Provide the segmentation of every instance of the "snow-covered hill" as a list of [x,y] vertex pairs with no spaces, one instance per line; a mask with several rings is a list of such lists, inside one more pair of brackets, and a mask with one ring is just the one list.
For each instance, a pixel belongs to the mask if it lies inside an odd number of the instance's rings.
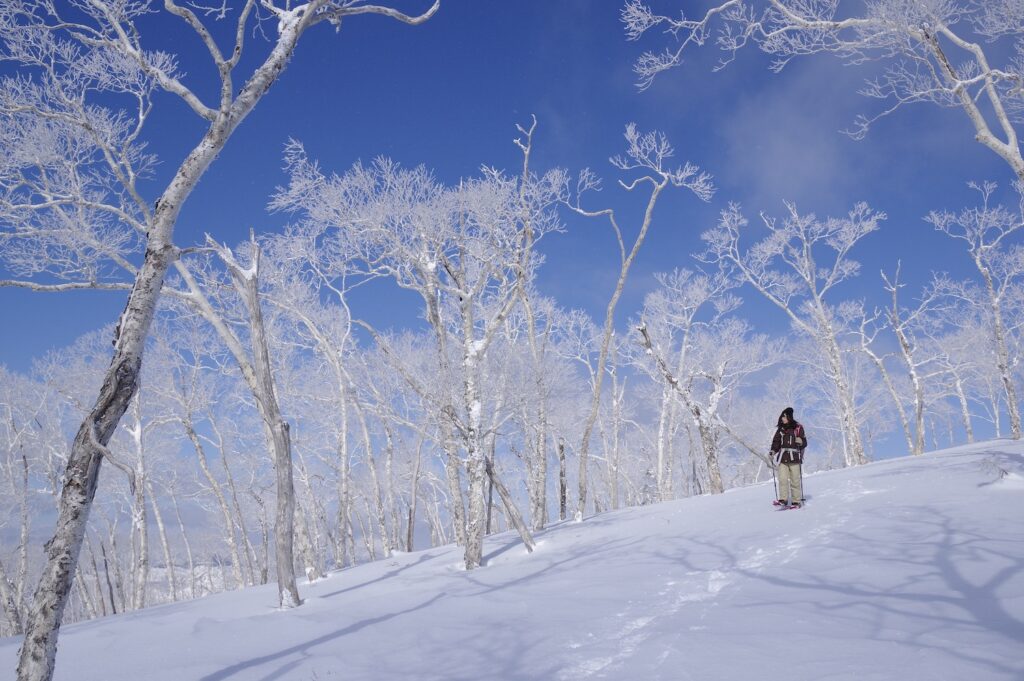
[[[807,477],[808,506],[804,510],[774,511],[770,484],[555,525],[539,537],[538,551],[528,556],[511,534],[487,541],[488,567],[471,573],[461,569],[459,552],[452,546],[405,555],[344,571],[301,589],[307,603],[296,611],[275,611],[275,587],[256,588],[67,627],[61,636],[56,679],[83,681],[269,681],[498,680],[513,681],[603,679],[879,681],[897,679],[977,681],[1024,679],[1024,444],[999,441]],[[18,640],[0,641],[0,678],[13,678]]]

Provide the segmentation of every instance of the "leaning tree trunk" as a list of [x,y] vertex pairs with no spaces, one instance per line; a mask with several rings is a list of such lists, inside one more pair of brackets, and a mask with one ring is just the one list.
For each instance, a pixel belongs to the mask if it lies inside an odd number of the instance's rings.
[[[73,580],[92,503],[95,497],[101,463],[106,447],[136,392],[144,347],[166,272],[177,252],[171,242],[172,229],[181,203],[202,172],[186,173],[184,164],[169,190],[165,193],[150,233],[145,257],[115,333],[114,354],[96,401],[80,427],[72,445],[65,473],[54,536],[46,545],[46,559],[26,624],[26,635],[20,651],[17,674],[19,681],[49,681],[52,677],[60,627]],[[194,163],[208,164],[214,154],[205,159],[199,152],[202,147],[189,156]]]
[[217,112],[204,136],[182,163],[158,201],[149,228],[145,255],[115,332],[113,356],[95,403],[78,430],[68,458],[54,536],[47,544],[46,560],[26,625],[26,635],[20,651],[17,675],[18,681],[48,681],[52,678],[60,626],[73,580],[92,503],[95,497],[101,461],[107,445],[136,392],[145,344],[167,270],[179,254],[173,244],[173,231],[182,206],[236,128],[251,111],[284,69],[306,24],[281,22],[278,41],[266,60],[246,83],[236,99]]
[[497,489],[505,510],[507,518],[519,534],[526,548],[528,553],[532,553],[536,545],[534,540],[516,505],[510,492],[500,479],[493,465],[493,460],[487,459],[485,464],[488,477],[493,487]]
[[[871,351],[865,350],[866,353],[873,362],[881,375],[885,384],[894,403],[904,434],[907,445],[908,451],[917,454],[922,453],[916,449],[914,435],[909,421],[906,415],[906,411],[888,370],[885,366],[881,357]],[[908,355],[904,352],[904,361],[910,361]],[[922,430],[919,425],[917,433],[921,434]]]

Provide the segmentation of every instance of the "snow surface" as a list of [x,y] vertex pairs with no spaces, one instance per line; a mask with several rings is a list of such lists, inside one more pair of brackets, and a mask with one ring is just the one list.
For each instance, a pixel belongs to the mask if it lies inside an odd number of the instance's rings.
[[[408,554],[332,574],[329,578],[300,588],[307,604],[291,611],[275,611],[276,588],[270,585],[70,626],[61,633],[56,680],[240,681],[529,680],[621,679],[838,681],[1024,679],[1024,442],[997,441],[806,477],[809,504],[802,510],[774,511],[771,483],[705,497],[601,514],[582,523],[559,523],[540,535],[537,552],[529,556],[511,533],[487,539],[487,568],[466,572],[457,548],[445,547]],[[0,678],[13,678],[18,639],[0,640]]]

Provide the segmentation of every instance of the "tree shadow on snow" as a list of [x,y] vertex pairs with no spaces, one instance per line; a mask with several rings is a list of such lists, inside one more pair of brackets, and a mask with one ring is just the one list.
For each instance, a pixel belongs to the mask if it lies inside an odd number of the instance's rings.
[[[388,571],[373,579],[320,595],[318,598],[330,598],[366,587],[376,583],[384,582],[412,568],[421,565],[437,556],[423,554],[414,561],[396,568]],[[346,574],[347,569],[340,574]]]
[[[819,571],[812,574],[797,555],[781,571],[747,566],[730,550],[709,540],[685,539],[696,549],[673,558],[682,565],[698,571],[718,570],[766,583],[780,590],[779,600],[747,603],[746,608],[813,609],[828,615],[826,621],[841,619],[864,625],[876,640],[911,647],[915,650],[929,649],[1015,677],[1022,669],[1007,664],[1024,643],[1024,622],[1007,610],[998,590],[1005,585],[1024,579],[1024,565],[1020,550],[1010,549],[1021,542],[1019,536],[991,537],[957,524],[953,518],[934,508],[925,508],[929,518],[894,518],[884,541],[852,532],[832,531],[822,543],[814,541],[800,550],[806,555],[811,552],[841,552],[844,559],[829,562],[840,567],[871,563],[892,568],[876,579],[853,581]],[[971,649],[966,634],[987,632],[1007,641],[1006,653],[998,652],[1000,660]],[[805,599],[793,598],[792,589],[809,592]],[[842,598],[828,599],[830,592]]]
[[199,681],[223,681],[248,670],[294,655],[301,655],[300,659],[288,661],[285,665],[264,677],[264,681],[280,678],[309,655],[310,649],[391,619],[426,608],[445,596],[443,591],[430,599],[412,608],[364,620],[308,641],[285,648],[276,652],[239,662],[214,673],[202,677]]

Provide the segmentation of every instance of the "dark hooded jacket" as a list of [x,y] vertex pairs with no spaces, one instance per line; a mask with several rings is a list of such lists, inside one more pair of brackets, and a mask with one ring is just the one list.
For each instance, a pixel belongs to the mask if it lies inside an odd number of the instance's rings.
[[[803,452],[807,444],[807,438],[803,426],[793,418],[793,407],[788,407],[780,415],[770,451],[775,455],[780,463],[791,463],[802,464]],[[788,418],[789,423],[783,423],[783,414]]]

